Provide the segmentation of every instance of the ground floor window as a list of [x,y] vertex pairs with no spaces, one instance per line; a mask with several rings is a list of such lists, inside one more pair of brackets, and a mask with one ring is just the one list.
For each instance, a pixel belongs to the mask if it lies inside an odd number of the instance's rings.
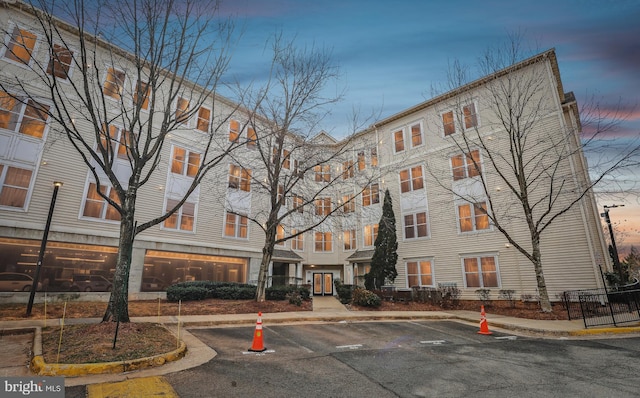
[[409,261],[406,263],[407,271],[408,285],[409,287],[420,286],[434,286],[433,279],[432,260],[419,260],[417,261]]
[[244,258],[205,255],[188,253],[147,250],[145,255],[141,291],[159,291],[174,283],[188,281],[205,280],[221,282],[229,282],[246,283],[247,279],[248,260]]
[[[117,257],[117,247],[79,244],[49,241],[44,255],[39,278],[43,291],[107,291],[111,288]],[[32,240],[8,238],[0,238],[0,272],[24,274],[34,278],[41,244],[41,240]]]
[[496,256],[478,256],[476,257],[467,257],[463,258],[464,271],[465,277],[465,283],[466,287],[476,287],[480,288],[487,287],[499,287],[498,268]]

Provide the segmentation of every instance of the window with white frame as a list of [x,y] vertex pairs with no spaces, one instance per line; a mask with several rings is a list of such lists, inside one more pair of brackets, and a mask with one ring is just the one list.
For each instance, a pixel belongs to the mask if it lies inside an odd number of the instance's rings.
[[251,192],[251,170],[243,168],[241,166],[230,164],[229,173],[229,181],[228,186],[229,188],[238,189],[247,192]]
[[343,163],[343,171],[342,175],[343,179],[346,179],[353,178],[355,174],[354,168],[354,164],[353,160],[349,160],[344,162]]
[[240,132],[240,125],[239,121],[235,120],[230,120],[229,125],[229,141],[235,143],[239,142]]
[[463,114],[465,129],[470,129],[478,126],[478,120],[475,103],[471,103],[463,106]]
[[319,216],[328,216],[331,212],[331,198],[327,197],[323,197],[325,198],[319,198],[315,199],[314,203],[315,207],[315,214]]
[[458,204],[458,215],[460,232],[467,232],[484,230],[488,230],[490,226],[486,202],[478,202],[472,204],[467,202],[463,204]]
[[[119,221],[120,219],[120,213],[99,194],[95,183],[91,182],[88,187],[85,198],[83,210],[83,216],[97,219]],[[112,186],[100,185],[100,192],[116,203],[120,202],[116,192]]]
[[401,170],[399,174],[400,180],[401,193],[404,193],[416,190],[423,189],[424,185],[423,177],[422,166],[416,166],[408,169]]
[[500,287],[498,273],[497,257],[492,255],[493,256],[480,256],[464,257],[463,260],[465,283],[465,287],[476,287],[480,288],[491,287]]
[[296,194],[293,194],[292,200],[293,208],[299,213],[303,213],[304,211],[303,209],[304,199],[303,197]]
[[4,206],[16,208],[24,208],[26,205],[27,196],[33,173],[33,171],[31,170],[0,164],[0,206]]
[[378,167],[378,161],[377,148],[373,147],[375,148],[371,148],[370,155],[371,153],[371,160],[370,158],[371,167],[374,168]]
[[455,133],[455,120],[454,113],[453,111],[449,111],[441,114],[442,121],[444,133],[445,136],[451,135]]
[[412,239],[426,237],[428,236],[427,216],[426,212],[419,212],[417,213],[404,215],[404,227],[405,239]]
[[138,80],[136,83],[136,88],[134,92],[134,96],[133,98],[135,106],[140,106],[140,109],[148,110],[149,106],[150,88],[149,83]]
[[365,170],[366,166],[366,161],[365,154],[364,150],[357,152],[357,163],[358,171],[362,171]]
[[292,231],[291,246],[292,250],[301,251],[305,250],[304,249],[304,234],[294,235],[300,232],[296,229],[292,229]]
[[315,177],[315,181],[318,182],[330,182],[331,180],[331,167],[328,163],[323,165],[318,165],[314,166]]
[[428,259],[421,259],[423,260],[410,261],[406,262],[406,270],[408,282],[408,287],[421,286],[434,286],[432,263],[432,261]]
[[276,241],[281,240],[283,241],[281,241],[276,243],[277,246],[285,246],[285,241],[283,240],[285,236],[285,231],[284,226],[280,225],[279,224],[276,228]]
[[37,37],[34,33],[28,31],[28,30],[19,28],[18,26],[14,26],[7,40],[5,45],[3,57],[9,60],[27,65],[31,62],[33,51],[36,45]]
[[49,117],[48,113],[50,108],[49,106],[39,103],[31,99],[20,100],[14,96],[0,90],[0,128],[6,129],[26,135],[41,139],[45,134]]
[[450,157],[453,177],[454,181],[481,175],[481,162],[479,150],[474,150],[468,153],[460,154]]
[[404,140],[404,131],[405,130],[402,129],[398,130],[393,133],[393,137],[394,147],[395,153],[398,153],[404,151],[405,147]]
[[349,229],[351,230],[347,230],[343,231],[343,237],[344,251],[348,251],[355,250],[356,248],[356,230],[354,229]]
[[248,218],[242,215],[230,213],[227,213],[225,219],[224,235],[227,237],[241,238],[246,239],[248,230]]
[[354,196],[351,194],[347,195],[342,196],[343,208],[342,208],[344,213],[351,213],[355,212],[355,203]]
[[205,132],[209,132],[211,114],[211,110],[207,107],[201,106],[198,110],[196,128],[201,131]]
[[[186,231],[193,231],[195,220],[195,203],[185,202],[180,208],[164,221],[163,227],[167,229],[172,229]],[[165,210],[167,212],[176,206],[180,202],[177,200],[167,199]]]
[[362,194],[362,204],[364,207],[379,203],[380,200],[379,195],[379,185],[376,183],[368,185],[363,191]]
[[59,79],[68,80],[71,74],[71,69],[73,56],[73,52],[68,48],[58,44],[53,44],[50,55],[50,58],[47,67],[46,73]]
[[363,232],[364,246],[367,247],[373,246],[375,241],[378,234],[378,224],[373,224],[369,225],[365,225],[363,229]]
[[200,158],[202,156],[198,153],[178,146],[174,146],[173,151],[171,167],[171,172],[175,174],[191,177],[197,176],[196,175],[200,166]]
[[103,86],[103,94],[108,97],[112,98],[120,101],[124,85],[125,77],[125,72],[112,67],[107,68],[107,72]]
[[176,102],[175,119],[177,123],[183,124],[187,125],[189,118],[189,109],[190,101],[187,99],[182,97],[178,97]]
[[247,147],[254,149],[257,145],[257,135],[255,129],[251,127],[247,127]]
[[411,144],[412,148],[414,148],[422,145],[423,143],[423,134],[422,127],[421,123],[416,123],[410,126],[411,140]]
[[128,159],[131,149],[132,144],[133,146],[132,135],[127,131],[122,129],[117,126],[110,124],[108,127],[108,135],[107,132],[107,127],[103,126],[100,139],[100,143],[103,148],[112,155],[114,154],[121,159]]
[[314,250],[317,252],[332,252],[332,232],[317,232],[317,230],[314,234]]
[[290,151],[285,149],[283,149],[282,156],[282,167],[285,169],[289,170],[291,166]]

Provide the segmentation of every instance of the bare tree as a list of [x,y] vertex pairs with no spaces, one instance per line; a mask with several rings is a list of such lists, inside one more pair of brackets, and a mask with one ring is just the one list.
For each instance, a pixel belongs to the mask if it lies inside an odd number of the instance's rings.
[[[215,134],[235,110],[234,105],[216,96],[216,88],[229,62],[228,52],[233,25],[228,21],[215,19],[217,5],[215,1],[185,0],[124,0],[59,2],[42,0],[28,6],[22,4],[33,16],[32,28],[42,35],[49,56],[48,63],[33,57],[26,62],[23,57],[34,49],[25,45],[26,32],[18,31],[17,46],[6,47],[28,68],[21,68],[9,79],[0,83],[4,94],[30,107],[41,120],[50,119],[50,132],[65,137],[88,167],[98,195],[115,211],[120,222],[118,253],[111,296],[102,321],[128,321],[128,285],[134,239],[140,233],[166,220],[181,208],[209,171],[241,144],[228,142],[225,135]],[[167,173],[158,167],[163,154],[167,155],[166,140],[173,134],[189,141],[202,152],[188,156],[173,155],[190,179],[179,200],[170,203],[158,218],[139,220],[135,216],[138,193],[156,172]],[[109,195],[105,187],[111,187]]]
[[[233,155],[233,161],[240,167],[237,171],[241,179],[232,178],[231,189],[225,196],[227,213],[245,217],[264,232],[264,242],[257,284],[256,301],[264,301],[269,268],[275,248],[292,239],[297,241],[310,231],[331,230],[327,223],[344,215],[344,209],[354,207],[356,198],[380,172],[377,168],[356,172],[355,154],[358,138],[353,134],[338,142],[324,132],[316,134],[318,124],[329,111],[328,107],[342,99],[340,94],[326,96],[327,86],[338,77],[338,70],[332,63],[330,52],[315,47],[298,48],[291,42],[286,42],[277,35],[272,42],[273,57],[269,79],[264,86],[256,90],[245,90],[242,95],[242,103],[253,112],[247,123],[247,150]],[[358,117],[354,116],[353,132],[359,130]],[[249,209],[250,197],[258,198],[256,205]],[[237,187],[250,180],[250,187]]]
[[[454,177],[470,177],[462,184],[451,183],[451,178],[444,179],[435,162],[430,162],[430,172],[440,186],[455,197],[473,204],[476,217],[487,217],[493,227],[500,231],[509,242],[533,264],[542,311],[552,311],[543,270],[541,238],[548,228],[581,202],[594,207],[594,187],[621,170],[637,167],[639,150],[637,141],[618,149],[614,155],[588,167],[583,153],[593,145],[602,145],[606,136],[621,121],[618,114],[605,113],[600,107],[582,108],[582,121],[573,93],[563,93],[561,84],[552,77],[557,66],[553,49],[524,60],[520,38],[513,36],[506,47],[488,50],[479,61],[479,71],[484,78],[469,83],[468,76],[469,69],[455,61],[450,67],[448,77],[455,96],[454,107],[459,110],[450,121],[457,129],[449,137],[461,155],[448,161],[446,175],[450,176],[449,166],[453,168]],[[482,82],[481,89],[469,90],[465,83],[478,88]],[[529,236],[522,234],[523,225]],[[477,122],[481,113],[482,123]]]

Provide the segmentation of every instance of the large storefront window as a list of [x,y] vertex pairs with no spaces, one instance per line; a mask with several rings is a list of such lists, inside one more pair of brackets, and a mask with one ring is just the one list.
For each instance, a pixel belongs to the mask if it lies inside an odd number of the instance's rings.
[[[65,243],[48,241],[39,278],[43,291],[110,291],[117,258],[117,247]],[[24,275],[34,278],[40,247],[41,241],[9,238],[0,238],[0,273],[8,273]]]
[[221,282],[230,282],[247,283],[247,259],[243,258],[203,255],[186,253],[147,250],[145,257],[141,291],[156,291],[163,290],[171,284],[186,281],[205,280]]

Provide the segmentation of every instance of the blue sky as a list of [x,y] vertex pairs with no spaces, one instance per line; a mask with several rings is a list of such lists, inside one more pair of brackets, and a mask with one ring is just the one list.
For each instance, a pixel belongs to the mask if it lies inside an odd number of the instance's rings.
[[[264,43],[278,30],[287,38],[295,37],[297,45],[314,45],[330,49],[342,75],[336,89],[346,89],[345,99],[335,106],[321,127],[336,137],[342,136],[348,128],[347,120],[353,109],[358,108],[363,114],[377,112],[384,118],[421,102],[431,97],[431,87],[446,83],[447,64],[456,59],[470,66],[488,48],[506,43],[509,34],[520,32],[533,52],[555,47],[565,91],[573,91],[581,104],[594,95],[603,107],[615,107],[622,101],[625,120],[616,132],[617,137],[638,138],[640,130],[640,0],[538,0],[531,2],[508,0],[487,0],[480,2],[461,0],[435,1],[401,0],[389,1],[367,0],[223,0],[221,10],[224,15],[236,17],[237,29],[244,31],[240,40],[234,48],[230,71],[242,84],[257,83],[267,74],[270,58]],[[601,199],[601,204],[624,203],[626,207],[611,210],[611,218],[617,225],[619,245],[635,245],[640,248],[640,175],[622,175],[629,192],[623,197]]]

